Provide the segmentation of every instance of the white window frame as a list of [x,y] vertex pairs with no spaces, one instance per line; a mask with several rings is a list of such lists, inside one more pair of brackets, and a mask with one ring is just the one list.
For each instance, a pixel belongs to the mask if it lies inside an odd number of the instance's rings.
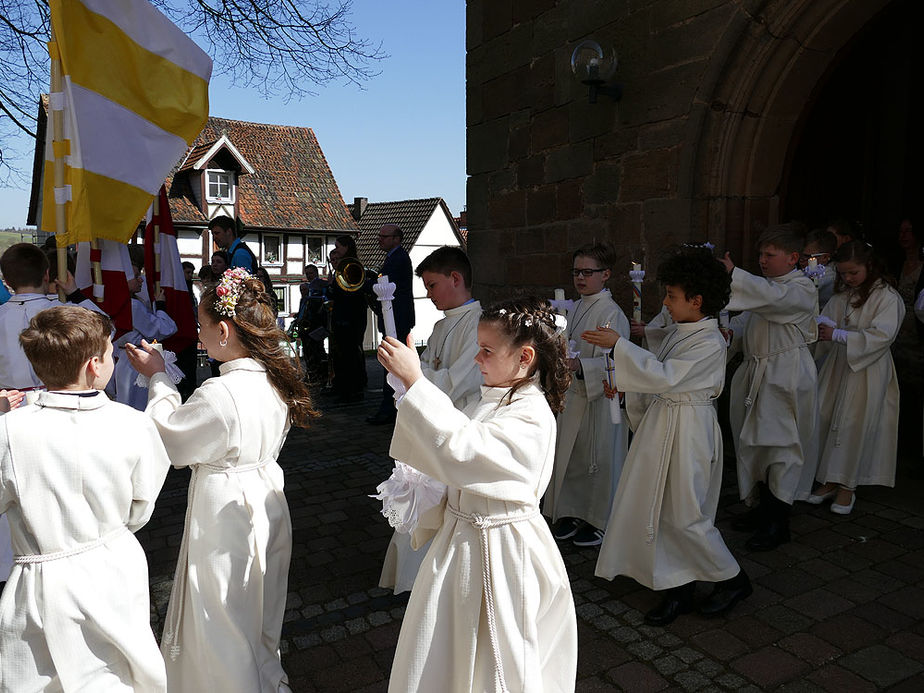
[[[207,169],[205,177],[206,201],[213,203],[235,203],[236,199],[236,177],[234,171],[228,171],[220,169]],[[211,193],[212,175],[217,176],[227,176],[229,185],[229,193],[228,197],[214,196]]]
[[[263,233],[260,244],[261,256],[261,264],[265,266],[279,267],[284,264],[284,247],[282,234],[268,233]],[[278,256],[275,261],[268,260],[266,253],[266,241],[270,238],[275,238],[277,243]]]

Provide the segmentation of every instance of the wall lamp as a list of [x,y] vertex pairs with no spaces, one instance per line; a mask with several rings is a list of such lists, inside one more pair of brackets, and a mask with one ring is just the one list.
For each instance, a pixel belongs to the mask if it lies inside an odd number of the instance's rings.
[[575,76],[580,82],[589,86],[589,103],[596,103],[598,94],[609,96],[614,101],[620,101],[623,91],[621,84],[606,85],[615,73],[617,66],[617,57],[614,50],[605,51],[598,42],[589,39],[581,42],[575,48],[571,57],[571,69]]

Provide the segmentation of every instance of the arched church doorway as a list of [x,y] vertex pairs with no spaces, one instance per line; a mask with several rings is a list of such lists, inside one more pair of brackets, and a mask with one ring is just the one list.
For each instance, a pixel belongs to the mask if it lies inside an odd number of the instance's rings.
[[921,124],[924,120],[924,96],[920,87],[924,73],[924,53],[914,47],[919,29],[924,23],[924,4],[917,0],[902,0],[889,5],[843,48],[813,93],[791,142],[781,189],[780,219],[798,219],[818,228],[835,218],[845,218],[860,225],[869,241],[888,254],[902,216],[916,213],[924,187],[924,158]]

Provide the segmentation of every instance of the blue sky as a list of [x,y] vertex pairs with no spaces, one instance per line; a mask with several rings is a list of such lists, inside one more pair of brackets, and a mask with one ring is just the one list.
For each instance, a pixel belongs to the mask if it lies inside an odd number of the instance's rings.
[[[346,202],[357,196],[369,197],[370,202],[442,196],[454,215],[465,205],[465,3],[461,0],[354,0],[352,22],[358,34],[382,45],[382,50],[390,56],[377,64],[381,73],[365,84],[364,89],[334,84],[314,89],[318,94],[285,104],[284,99],[263,100],[255,90],[237,89],[221,78],[213,79],[210,86],[211,115],[227,118],[313,128]],[[27,183],[21,190],[0,188],[0,228],[25,226],[28,201]],[[21,166],[28,174],[31,168],[31,143],[25,138],[15,146],[28,153]]]

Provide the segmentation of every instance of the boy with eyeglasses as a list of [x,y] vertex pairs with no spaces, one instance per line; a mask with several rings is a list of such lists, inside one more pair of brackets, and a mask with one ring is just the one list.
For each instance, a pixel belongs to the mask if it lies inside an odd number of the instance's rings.
[[579,547],[597,546],[602,543],[611,505],[627,451],[627,430],[625,426],[612,424],[609,401],[603,393],[606,350],[579,339],[582,332],[606,325],[628,339],[630,330],[629,321],[605,287],[611,276],[614,254],[611,247],[601,244],[590,244],[578,248],[573,255],[573,281],[580,298],[567,313],[568,332],[572,353],[569,360],[574,376],[566,395],[564,411],[558,416],[558,432],[553,476],[545,496],[543,512],[554,521],[552,532],[557,540],[571,539]]

